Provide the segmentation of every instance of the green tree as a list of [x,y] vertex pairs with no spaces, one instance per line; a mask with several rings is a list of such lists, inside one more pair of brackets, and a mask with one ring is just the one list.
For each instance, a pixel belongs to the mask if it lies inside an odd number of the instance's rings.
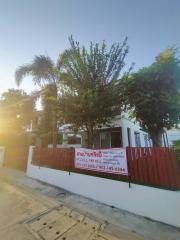
[[123,81],[122,92],[122,96],[126,105],[126,109],[130,111],[132,117],[139,121],[144,130],[146,130],[150,135],[154,146],[162,146],[162,134],[165,128],[168,129],[175,126],[179,123],[180,119],[180,61],[177,57],[177,50],[173,48],[168,48],[157,56],[155,62],[151,66],[143,68]]
[[57,84],[59,80],[59,73],[56,66],[52,60],[49,57],[41,55],[40,56],[36,56],[31,64],[24,65],[19,67],[16,71],[15,75],[15,79],[18,86],[20,85],[24,77],[28,75],[32,76],[34,84],[35,84],[41,87],[40,95],[42,99],[42,103],[43,109],[42,119],[41,136],[46,136],[50,134],[52,135],[51,139],[54,146],[57,144],[58,127],[57,124],[58,121],[57,116],[57,99],[58,89]]
[[[66,122],[71,123],[74,129],[84,129],[87,133],[88,147],[93,147],[93,142],[96,129],[103,124],[107,124],[115,114],[120,114],[121,110],[121,104],[119,98],[119,90],[120,80],[119,80],[121,72],[125,64],[125,58],[128,52],[127,40],[126,38],[122,44],[113,44],[108,51],[105,41],[101,44],[95,44],[91,43],[88,51],[83,45],[82,47],[70,36],[70,48],[61,55],[59,59],[59,69],[61,73],[61,79],[62,87],[60,105],[62,113]],[[127,71],[123,76],[128,75]]]
[[3,93],[0,99],[0,140],[1,142],[6,140],[6,143],[10,143],[13,137],[14,137],[16,140],[18,136],[24,136],[26,132],[30,125],[31,121],[33,118],[35,111],[35,103],[34,98],[30,95],[26,94],[23,90],[11,89],[7,90],[9,91]]
[[180,151],[180,140],[175,140],[174,139],[173,144],[174,149],[175,149],[179,151]]
[[[47,146],[50,143],[54,143],[55,146],[58,141],[58,133],[56,133],[57,129],[58,129],[58,124],[57,119],[58,121],[58,115],[57,100],[54,96],[55,89],[54,88],[55,85],[53,84],[49,84],[45,86],[44,86],[41,91],[41,102],[43,111],[41,113],[39,117],[40,119],[39,123],[37,126],[36,131],[36,135],[41,139],[42,143],[43,146]],[[56,118],[56,124],[55,126],[54,122]]]

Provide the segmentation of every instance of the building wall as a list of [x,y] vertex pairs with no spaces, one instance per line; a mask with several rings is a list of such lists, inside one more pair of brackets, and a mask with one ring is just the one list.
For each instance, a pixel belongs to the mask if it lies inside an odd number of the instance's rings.
[[[131,143],[131,147],[136,147],[135,136],[134,132],[135,133],[136,132],[140,134],[140,139],[141,147],[150,147],[152,146],[152,142],[149,138],[147,133],[143,131],[142,131],[140,126],[137,122],[133,122],[133,121],[128,119],[128,115],[127,114],[123,114],[123,116],[119,115],[113,118],[114,119],[110,122],[108,127],[106,126],[102,127],[103,132],[104,131],[107,129],[108,132],[110,128],[117,128],[121,127],[122,133],[122,147],[129,147],[128,140],[127,128],[130,128],[130,135]],[[180,140],[180,130],[177,129],[167,130],[167,136],[168,140],[167,140],[165,135],[165,139],[166,143],[164,146],[170,146],[172,145],[174,140]],[[81,147],[79,146],[85,147],[86,145],[86,140],[85,142],[86,136],[87,135],[82,132],[78,133],[81,135],[82,135],[82,144],[77,146],[74,145],[73,147]],[[94,144],[99,147],[100,147],[100,142],[98,144],[98,141],[100,141],[100,138],[98,135],[95,140],[96,143]],[[69,147],[71,146],[66,143],[66,139],[64,139],[65,144],[62,144],[62,146],[66,146]],[[145,141],[145,134],[148,140],[147,143]],[[68,130],[66,128],[66,135],[68,134]],[[100,128],[99,131],[101,131]]]
[[123,209],[142,216],[150,218],[154,220],[169,224],[180,228],[180,191],[172,191],[166,190],[134,184],[132,184],[130,189],[128,183],[86,175],[74,173],[69,173],[64,171],[56,170],[48,168],[36,166],[31,164],[33,147],[30,147],[27,170],[27,176],[37,179],[42,181],[65,189],[69,191],[98,201],[118,208]]
[[[125,147],[129,147],[128,140],[127,128],[130,128],[130,132],[131,144],[132,147],[136,147],[135,138],[135,137],[134,133],[137,132],[141,135],[140,136],[141,147],[145,147],[146,146],[145,142],[144,135],[147,135],[148,136],[146,132],[142,131],[138,123],[136,122],[131,121],[126,118],[126,117],[117,116],[110,122],[111,127],[118,128],[116,127],[121,127],[122,131],[122,146]],[[151,142],[149,140],[148,145],[149,146],[151,146]],[[108,127],[104,127],[103,129],[108,129]]]
[[[141,135],[140,136],[141,147],[145,147],[146,146],[145,143],[144,135],[147,135],[147,133],[141,130],[140,126],[138,124],[131,121],[125,118],[123,118],[119,121],[121,122],[123,137],[123,147],[127,147],[129,146],[128,141],[127,128],[130,128],[131,143],[131,147],[136,147],[135,138],[135,137],[134,133],[137,132]],[[151,144],[152,143],[148,142],[148,146],[151,146]]]
[[[120,120],[122,128],[123,128],[124,136],[123,135],[124,145],[122,146],[127,147],[128,145],[128,141],[127,134],[126,130],[128,126],[131,130],[132,147],[134,147],[136,146],[135,141],[134,132],[136,131],[140,133],[141,145],[143,147],[147,146],[146,145],[145,142],[144,135],[147,134],[147,133],[141,130],[141,128],[138,123],[134,123],[131,121],[125,118],[124,118]],[[165,140],[165,145],[163,140],[163,146],[172,146],[174,140],[180,140],[180,129],[170,129],[172,130],[167,130],[164,136]],[[152,146],[152,141],[150,140],[149,139],[148,146]],[[166,138],[167,135],[167,140]]]

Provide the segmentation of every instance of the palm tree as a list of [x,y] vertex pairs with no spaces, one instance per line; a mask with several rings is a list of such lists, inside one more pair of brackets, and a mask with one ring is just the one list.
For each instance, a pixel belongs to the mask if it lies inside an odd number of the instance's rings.
[[[35,85],[37,85],[42,88],[41,89],[40,93],[42,100],[43,110],[48,109],[45,107],[49,100],[51,108],[51,116],[47,116],[47,113],[43,113],[45,118],[49,117],[46,120],[50,121],[51,119],[52,123],[51,129],[47,129],[44,125],[44,131],[48,131],[49,130],[52,134],[52,138],[53,146],[56,146],[57,142],[57,131],[58,133],[57,124],[57,95],[58,87],[57,89],[57,84],[59,80],[59,73],[57,68],[53,61],[47,56],[39,55],[41,56],[35,56],[35,57],[32,63],[30,64],[23,65],[18,68],[15,73],[15,80],[17,85],[19,86],[22,82],[25,77],[29,75],[33,77],[32,79]],[[47,97],[47,91],[49,88],[52,95]],[[54,99],[54,101],[51,100]]]
[[46,84],[56,84],[59,78],[58,77],[58,72],[56,67],[54,63],[51,59],[50,57],[41,55],[39,56],[35,56],[35,57],[32,63],[30,64],[23,65],[18,68],[15,73],[15,80],[18,86],[22,83],[23,78],[28,75],[30,75],[34,78],[33,79],[34,84],[41,86],[41,87]]

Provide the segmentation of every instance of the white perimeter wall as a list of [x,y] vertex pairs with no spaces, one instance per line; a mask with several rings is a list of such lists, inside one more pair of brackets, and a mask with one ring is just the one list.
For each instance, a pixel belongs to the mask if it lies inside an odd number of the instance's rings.
[[110,205],[132,212],[139,215],[143,216],[175,226],[180,228],[180,191],[172,191],[138,185],[136,184],[131,184],[131,188],[129,188],[128,183],[85,175],[74,173],[69,174],[68,172],[32,165],[31,162],[33,148],[31,146],[30,148],[28,160],[27,175],[28,176],[45,182],[65,189],[71,192],[79,194],[84,196],[104,203]]

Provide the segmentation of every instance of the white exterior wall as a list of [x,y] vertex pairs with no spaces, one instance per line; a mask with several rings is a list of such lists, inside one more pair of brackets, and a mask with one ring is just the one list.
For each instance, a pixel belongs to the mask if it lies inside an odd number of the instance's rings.
[[27,176],[31,177],[67,190],[74,193],[79,194],[84,196],[101,202],[110,205],[129,211],[133,213],[153,219],[162,222],[178,227],[180,227],[180,191],[172,191],[149,187],[133,184],[131,188],[128,187],[128,183],[85,175],[81,174],[73,173],[69,174],[68,172],[41,167],[36,166],[31,164],[32,154],[33,147],[30,147],[27,170]]
[[0,167],[2,167],[4,162],[4,158],[5,148],[6,147],[0,146]]
[[[140,137],[141,147],[145,147],[144,133],[145,134],[147,135],[147,133],[141,130],[139,129],[141,129],[138,123],[136,121],[135,123],[127,119],[126,116],[122,117],[119,115],[113,119],[111,123],[112,127],[121,127],[122,129],[122,135],[123,147],[128,147],[128,141],[127,128],[130,128],[131,142],[131,147],[136,147],[134,132],[136,132],[140,133]],[[149,147],[150,146],[150,142],[148,142]]]
[[[131,145],[132,147],[136,147],[135,138],[134,132],[138,132],[140,133],[140,137],[141,147],[145,147],[146,146],[145,143],[144,135],[147,135],[147,133],[143,131],[142,132],[140,125],[136,122],[131,121],[133,120],[129,120],[127,114],[122,117],[120,115],[115,117],[111,122],[110,124],[112,128],[115,127],[121,127],[122,129],[122,137],[123,147],[127,147],[128,145],[128,141],[127,128],[130,128],[131,138]],[[171,147],[172,145],[174,140],[180,140],[180,129],[172,129],[167,131],[168,142]],[[73,147],[77,148],[78,147],[82,147],[83,144],[76,145],[70,144],[72,145],[65,143],[57,146],[60,147]],[[151,140],[148,141],[148,146],[151,147],[152,145]],[[109,127],[103,127],[103,129],[104,129]],[[83,134],[81,133],[79,133],[79,136]]]
[[144,133],[145,134],[147,135],[147,133],[141,130],[140,131],[140,126],[136,123],[134,123],[129,120],[125,118],[122,118],[121,121],[122,133],[124,133],[123,136],[123,147],[128,147],[128,141],[127,128],[130,128],[131,141],[131,145],[132,147],[136,147],[135,138],[134,132],[138,132],[140,135],[140,137],[141,147],[145,147]]
[[[57,144],[56,147],[59,148],[80,148],[83,146],[80,144],[67,144],[65,145],[61,144]],[[53,148],[53,144],[48,144],[48,148]]]
[[[134,132],[139,132],[140,134],[141,147],[145,147],[145,142],[144,135],[148,133],[144,132],[146,131],[142,131],[140,126],[138,122],[133,122],[133,121],[128,119],[128,115],[126,112],[126,114],[124,113],[122,117],[120,115],[115,117],[111,122],[112,126],[117,127],[122,127],[122,131],[123,147],[127,147],[128,145],[128,139],[127,132],[127,128],[130,128],[131,130],[131,145],[132,147],[136,147],[135,140]],[[172,146],[174,140],[180,140],[180,129],[172,129],[166,131],[167,135],[168,141],[169,146]],[[151,140],[149,141],[148,142],[148,143],[149,148],[152,144]]]
[[[127,132],[127,128],[130,128],[131,130],[131,146],[136,148],[134,132],[136,132],[135,131],[140,133],[140,139],[142,148],[143,147],[145,147],[144,134],[148,134],[140,129],[140,127],[138,123],[133,123],[132,121],[128,120],[128,117],[126,113],[123,118],[121,115],[114,117],[110,124],[112,128],[115,127],[121,127],[122,129],[122,137],[123,147],[127,147],[128,145],[128,139]],[[59,147],[73,147],[77,148],[78,147],[82,147],[83,145],[71,145],[67,143],[67,136],[70,131],[67,127],[71,125],[65,125],[65,130],[63,130],[63,127],[61,127],[61,131],[65,131],[63,133],[63,144],[61,145],[56,145]],[[82,132],[79,132],[79,136],[83,134]],[[104,126],[103,129],[109,128]],[[150,142],[149,145],[150,147]]]
[[[145,143],[144,134],[148,134],[147,133],[139,129],[141,129],[141,128],[138,122],[133,122],[133,120],[129,120],[128,115],[129,114],[124,112],[120,115],[118,115],[113,118],[110,124],[112,128],[115,127],[121,127],[122,129],[122,135],[123,147],[127,147],[128,145],[128,139],[127,132],[127,128],[130,128],[131,132],[131,145],[132,147],[136,147],[134,132],[138,132],[140,133],[140,137],[141,147],[145,147],[146,146]],[[80,145],[71,145],[67,143],[67,137],[70,132],[71,134],[70,127],[72,125],[68,124],[64,124],[60,129],[61,132],[63,132],[63,143],[62,145],[58,145],[58,147],[80,147],[84,146],[83,137],[83,131],[80,131],[79,134],[80,135],[82,136],[82,144]],[[180,140],[180,129],[172,129],[167,131],[168,142],[170,146],[172,145],[174,140]],[[151,147],[152,145],[152,140],[148,141],[148,146]],[[107,128],[109,128],[104,126],[103,129]]]

